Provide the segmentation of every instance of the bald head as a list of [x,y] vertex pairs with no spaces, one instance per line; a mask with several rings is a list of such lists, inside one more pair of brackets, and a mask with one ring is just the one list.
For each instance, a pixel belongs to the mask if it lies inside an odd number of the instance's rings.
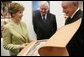
[[65,6],[72,5],[76,7],[78,7],[78,1],[63,1],[62,4],[63,5]]
[[68,16],[72,16],[73,13],[77,10],[78,6],[78,1],[63,1],[62,4],[63,12]]
[[47,1],[41,1],[40,4],[40,11],[42,15],[48,14],[47,13],[49,9],[49,5]]

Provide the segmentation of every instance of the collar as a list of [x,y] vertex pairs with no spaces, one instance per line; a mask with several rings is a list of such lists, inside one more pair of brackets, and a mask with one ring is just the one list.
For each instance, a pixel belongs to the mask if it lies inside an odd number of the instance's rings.
[[21,22],[19,23],[18,24],[13,21],[11,17],[10,23],[11,21],[11,23],[16,26],[20,25]]
[[73,17],[79,9],[79,7],[73,14],[71,17],[72,20]]
[[[45,14],[45,20],[47,18],[47,14]],[[43,19],[42,13],[41,15],[42,19]]]

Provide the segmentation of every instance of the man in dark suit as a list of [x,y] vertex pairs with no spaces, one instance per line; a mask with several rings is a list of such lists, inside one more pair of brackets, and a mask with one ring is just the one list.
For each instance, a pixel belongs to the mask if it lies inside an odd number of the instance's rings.
[[40,6],[40,10],[35,11],[33,15],[33,24],[34,30],[37,36],[37,40],[48,39],[56,32],[57,28],[56,20],[55,15],[51,14],[49,11],[49,6],[47,2],[41,2]]
[[62,3],[63,11],[68,17],[66,20],[65,25],[71,24],[72,23],[80,19],[81,19],[81,24],[78,30],[74,35],[70,41],[67,46],[67,50],[68,50],[70,56],[83,56],[83,37],[84,39],[83,32],[83,11],[82,13],[81,9],[79,9],[78,5],[78,1],[63,1]]

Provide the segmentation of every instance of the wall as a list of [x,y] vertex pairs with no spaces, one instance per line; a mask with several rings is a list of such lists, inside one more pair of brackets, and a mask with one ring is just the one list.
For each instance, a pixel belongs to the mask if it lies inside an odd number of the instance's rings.
[[58,29],[63,26],[65,22],[64,13],[62,11],[61,3],[63,2],[59,1],[53,1],[55,2],[51,1],[50,2],[50,12],[54,14],[55,14],[57,22],[57,27]]

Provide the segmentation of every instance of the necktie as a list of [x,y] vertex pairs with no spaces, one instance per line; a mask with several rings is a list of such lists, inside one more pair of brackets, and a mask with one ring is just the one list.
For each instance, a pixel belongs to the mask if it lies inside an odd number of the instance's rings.
[[43,15],[43,20],[45,23],[45,15]]

